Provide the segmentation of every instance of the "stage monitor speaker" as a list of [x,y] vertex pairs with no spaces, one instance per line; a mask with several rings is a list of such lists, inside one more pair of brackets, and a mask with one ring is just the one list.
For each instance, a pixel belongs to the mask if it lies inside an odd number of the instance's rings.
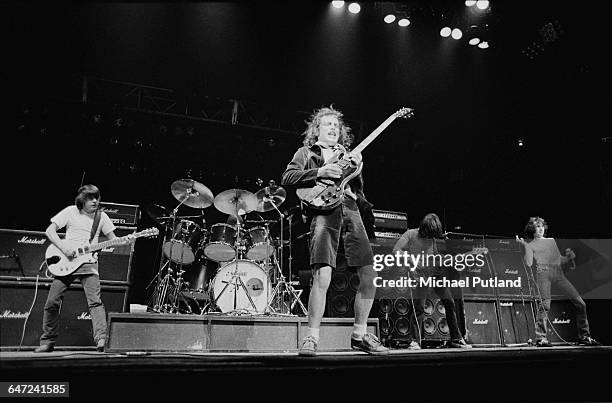
[[497,314],[496,301],[474,300],[466,300],[464,304],[467,331],[468,343],[477,346],[497,346],[501,345],[501,339],[499,331],[499,323]]
[[[14,258],[8,259],[0,259],[0,278],[7,280],[16,276],[35,278],[45,258],[45,251],[50,244],[44,232],[0,229],[0,255],[18,255],[19,261]],[[130,273],[132,262],[134,244],[110,247],[99,252],[99,265],[100,281],[114,283],[113,285],[128,285],[130,281]],[[115,233],[118,237],[127,235],[135,232],[135,228],[129,227],[117,227]],[[103,242],[107,238],[100,234],[99,241]],[[44,271],[40,274],[44,276]]]
[[500,300],[499,304],[502,338],[505,345],[529,343],[529,341],[535,342],[536,338],[535,333],[535,319],[532,301]]
[[[42,328],[42,320],[44,307],[51,283],[39,283],[37,294],[36,291],[35,282],[16,281],[0,281],[0,346],[5,347],[16,347],[20,345],[24,322],[27,321],[22,347],[38,346]],[[76,280],[65,293],[61,310],[59,336],[56,346],[93,346],[93,333],[90,314],[83,288]],[[101,297],[107,312],[125,312],[128,288],[124,286],[102,286]],[[36,295],[36,297],[32,310],[28,313]]]
[[578,340],[578,330],[576,320],[576,313],[574,305],[568,300],[552,300],[550,311],[548,312],[547,335],[548,340],[552,343],[577,342]]

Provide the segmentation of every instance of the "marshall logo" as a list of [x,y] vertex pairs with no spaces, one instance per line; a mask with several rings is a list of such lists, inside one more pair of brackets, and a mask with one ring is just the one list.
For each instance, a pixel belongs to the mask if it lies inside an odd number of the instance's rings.
[[499,240],[499,244],[510,245],[510,241],[504,240]]
[[518,270],[505,269],[505,274],[519,275],[518,274]]
[[478,268],[474,267],[472,268],[468,268],[468,272],[473,273],[480,273],[482,272],[482,268]]
[[26,319],[29,315],[28,311],[24,313],[20,312],[13,312],[9,310],[6,310],[0,314],[0,319]]
[[474,325],[487,325],[488,323],[488,319],[479,319],[475,318],[473,322]]
[[81,314],[77,316],[77,320],[91,320],[91,316],[90,313],[82,312]]
[[24,236],[16,242],[23,244],[33,244],[42,245],[46,242],[46,238],[31,238],[27,236]]
[[555,319],[551,322],[554,324],[567,324],[571,323],[571,320],[569,319],[563,319],[553,318]]
[[101,210],[107,213],[112,213],[116,214],[120,211],[117,209],[112,209],[104,208]]
[[500,306],[507,307],[512,307],[513,305],[513,303],[511,302],[500,302]]
[[113,253],[114,252],[114,248],[110,247],[112,248],[106,248],[102,249],[102,253],[103,252]]

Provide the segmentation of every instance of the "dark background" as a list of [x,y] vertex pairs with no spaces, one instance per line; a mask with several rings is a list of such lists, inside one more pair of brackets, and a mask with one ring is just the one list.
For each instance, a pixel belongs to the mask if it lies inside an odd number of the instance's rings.
[[[411,228],[427,212],[438,212],[448,230],[509,236],[521,233],[528,216],[539,215],[548,219],[551,236],[570,238],[610,237],[611,155],[609,122],[610,96],[609,64],[605,59],[609,36],[605,31],[609,6],[550,2],[525,3],[493,2],[490,11],[476,17],[463,3],[415,1],[395,4],[411,12],[412,24],[406,28],[382,22],[383,3],[364,3],[358,16],[334,9],[327,2],[277,2],[177,4],[15,4],[2,6],[11,51],[7,53],[9,100],[3,125],[3,156],[4,212],[0,218],[0,228],[44,230],[50,217],[72,201],[81,182],[99,185],[104,201],[143,205],[158,204],[171,209],[178,203],[169,192],[172,181],[190,176],[217,193],[233,188],[258,191],[257,179],[280,181],[281,174],[300,143],[305,120],[316,107],[332,104],[343,111],[359,141],[402,106],[415,108],[415,117],[395,121],[364,153],[366,194],[377,209],[407,212]],[[83,76],[170,89],[176,103],[169,113],[152,113],[152,108],[135,108],[128,85],[101,85],[90,78],[87,102],[83,102]],[[438,35],[445,23],[465,29],[472,24],[488,24],[491,48],[483,50]],[[138,301],[143,288],[156,271],[153,242],[138,241],[133,301]],[[203,212],[182,206],[178,214],[203,214],[208,225],[226,220],[212,205]],[[544,44],[539,28],[556,21],[558,39]],[[242,101],[237,124],[231,126],[231,99]],[[531,60],[522,52],[536,41],[544,50]],[[248,120],[251,111],[272,115],[273,119]],[[291,191],[282,209],[297,205]],[[154,225],[145,213],[141,228]],[[289,122],[279,131],[277,121]]]

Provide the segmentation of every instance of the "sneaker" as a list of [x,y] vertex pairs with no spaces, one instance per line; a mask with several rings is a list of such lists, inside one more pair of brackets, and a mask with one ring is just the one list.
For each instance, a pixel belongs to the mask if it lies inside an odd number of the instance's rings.
[[600,343],[594,339],[589,336],[582,338],[578,341],[578,345],[589,346],[601,346],[601,343]]
[[420,350],[421,348],[419,344],[415,341],[411,341],[408,347],[408,350]]
[[105,347],[106,341],[105,339],[99,339],[97,343],[96,348],[98,352],[103,352]]
[[315,337],[311,336],[307,336],[303,341],[301,346],[298,352],[298,355],[303,356],[316,356],[316,354],[318,346],[318,341]]
[[539,347],[552,347],[552,345],[548,339],[544,338],[543,338],[536,341],[536,346]]
[[456,348],[470,349],[474,346],[469,345],[462,337],[461,339],[450,340],[452,341],[450,343],[451,347]]
[[54,349],[54,345],[52,344],[42,344],[34,350],[34,353],[43,353],[52,352]]
[[386,347],[384,347],[377,337],[372,334],[366,333],[360,341],[351,337],[351,348],[354,350],[359,350],[374,355],[383,355],[388,353],[389,349]]

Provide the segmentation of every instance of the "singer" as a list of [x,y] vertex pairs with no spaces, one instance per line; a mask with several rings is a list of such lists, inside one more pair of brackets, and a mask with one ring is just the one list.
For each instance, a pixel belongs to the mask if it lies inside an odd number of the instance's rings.
[[[101,299],[101,289],[97,264],[83,264],[71,275],[54,278],[50,288],[44,308],[42,334],[39,347],[33,350],[37,353],[49,352],[53,351],[58,335],[60,312],[64,292],[77,277],[82,285],[88,304],[92,320],[94,341],[99,352],[104,350],[107,329],[105,308]],[[58,236],[57,230],[66,227],[66,233],[65,240],[75,241],[96,242],[101,231],[110,240],[116,238],[114,233],[115,227],[107,214],[98,210],[100,198],[100,191],[95,185],[83,185],[78,191],[75,201],[75,205],[68,206],[51,218],[51,223],[46,230],[47,238],[68,257],[75,257],[75,250]]]
[[[360,283],[355,298],[354,308],[355,314],[353,332],[351,338],[351,349],[364,351],[370,354],[385,354],[389,352],[375,336],[366,332],[368,319],[376,289],[373,283],[376,274],[373,268],[373,254],[359,208],[370,211],[373,205],[367,201],[363,192],[363,179],[361,173],[346,184],[342,202],[329,211],[322,212],[312,209],[306,213],[312,218],[310,229],[310,266],[313,273],[313,277],[308,306],[308,330],[299,350],[299,356],[316,356],[319,340],[319,330],[326,303],[326,293],[330,283],[332,271],[335,267],[338,250],[342,241],[349,268],[357,271]],[[340,149],[344,151],[348,148],[352,140],[350,129],[344,122],[342,113],[331,106],[318,109],[310,117],[304,135],[303,147],[298,149],[282,176],[282,185],[298,188],[313,187],[318,180],[342,178],[342,168],[336,163],[325,163],[334,157],[335,150]],[[352,154],[353,161],[358,165],[362,158],[360,154]]]
[[545,237],[548,226],[545,220],[540,217],[531,217],[524,229],[524,233],[529,242],[516,236],[516,240],[524,247],[524,259],[527,266],[531,267],[535,266],[537,289],[541,300],[538,306],[536,326],[537,346],[550,348],[551,344],[547,338],[547,320],[551,302],[551,285],[554,281],[565,295],[569,297],[576,310],[577,324],[579,332],[579,345],[596,346],[601,344],[590,336],[589,324],[587,317],[586,305],[576,289],[567,279],[564,274],[561,265],[572,261],[575,257],[575,253],[568,248],[565,256],[562,256],[554,239]]

